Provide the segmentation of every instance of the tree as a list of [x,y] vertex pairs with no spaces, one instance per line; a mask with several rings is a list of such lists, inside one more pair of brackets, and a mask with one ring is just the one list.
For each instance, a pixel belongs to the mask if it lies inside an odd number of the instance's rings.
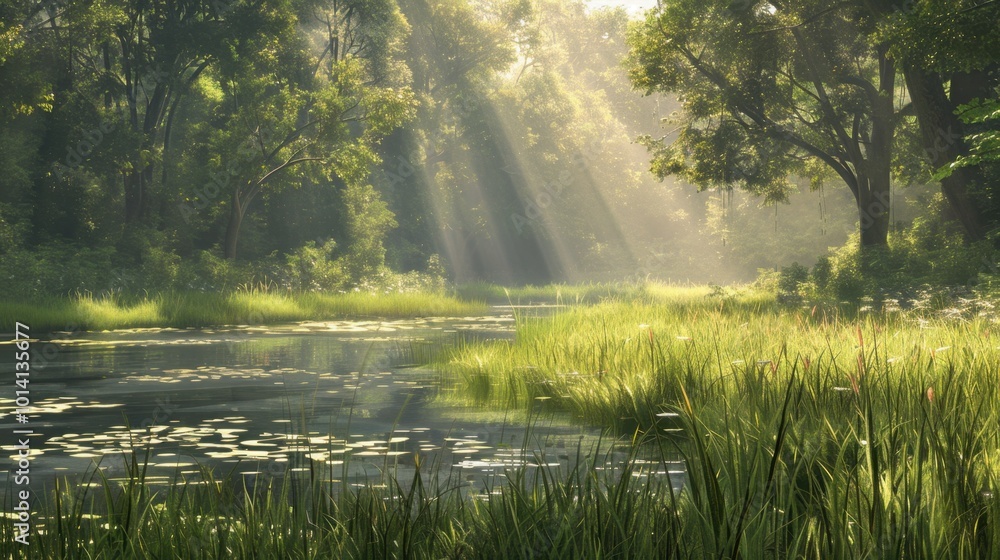
[[939,178],[947,178],[962,168],[982,165],[988,162],[1000,162],[1000,126],[1000,100],[994,99],[986,101],[977,99],[966,105],[960,106],[959,111],[960,120],[966,125],[989,125],[994,127],[963,138],[968,146],[968,153],[959,157],[955,161],[940,168],[935,175]]
[[[501,268],[508,251],[518,260],[535,251],[506,247],[492,224],[503,227],[506,217],[499,204],[485,203],[484,196],[506,199],[512,189],[506,175],[495,172],[505,164],[500,160],[489,163],[482,160],[497,156],[496,138],[488,123],[492,93],[516,59],[515,42],[526,18],[531,18],[528,2],[521,0],[505,0],[473,3],[468,0],[404,0],[399,3],[412,29],[407,41],[406,62],[412,72],[412,87],[419,104],[414,126],[400,132],[390,140],[395,151],[387,157],[388,165],[384,189],[409,208],[420,208],[422,228],[444,255],[461,279],[479,276],[491,262]],[[404,224],[400,236],[411,226]]]
[[647,93],[658,92],[678,93],[685,103],[676,140],[644,138],[653,155],[653,171],[661,177],[677,173],[700,187],[741,188],[772,201],[784,200],[791,172],[806,175],[817,181],[826,174],[838,177],[854,196],[859,217],[861,246],[885,245],[889,227],[890,179],[895,131],[901,117],[897,105],[897,68],[886,44],[869,42],[870,32],[854,11],[818,1],[731,2],[718,0],[668,0],[632,29],[629,40],[632,49],[628,61],[632,83]]
[[[953,213],[969,240],[981,240],[989,228],[1000,225],[1000,208],[986,175],[988,158],[984,159],[971,152],[979,150],[988,135],[989,119],[981,118],[982,102],[998,99],[997,88],[1000,83],[996,71],[1000,64],[1000,3],[967,0],[895,0],[890,2],[868,4],[868,9],[880,22],[880,37],[892,45],[892,53],[900,62],[919,127],[923,150],[931,171],[944,167],[947,172],[934,174]],[[963,105],[975,104],[965,116],[960,115]]]
[[134,1],[113,4],[98,2],[89,13],[80,8],[68,8],[66,17],[82,31],[87,40],[75,48],[74,57],[91,89],[106,108],[114,108],[124,113],[124,123],[136,140],[128,164],[121,172],[124,192],[124,222],[128,227],[147,220],[155,169],[169,146],[174,114],[186,91],[221,51],[228,37],[256,33],[265,26],[262,21],[245,18],[237,23],[219,8],[222,4],[196,0],[158,1]]
[[[335,184],[356,188],[364,183],[378,158],[374,148],[380,139],[408,119],[412,104],[411,96],[405,90],[375,85],[379,78],[372,70],[387,62],[376,58],[362,58],[359,53],[364,41],[346,32],[325,35],[330,42],[319,57],[311,54],[306,42],[297,37],[297,20],[287,11],[284,25],[276,26],[268,36],[244,37],[234,42],[233,54],[223,61],[219,85],[227,92],[226,133],[220,135],[219,164],[233,180],[223,180],[223,188],[228,188],[229,210],[223,246],[225,258],[236,258],[241,228],[250,206],[266,187],[283,184]],[[356,30],[348,22],[365,16],[356,6],[334,3],[342,11],[327,15],[327,21],[336,21],[346,30]],[[368,53],[386,53],[369,48]],[[223,166],[222,153],[228,159]]]

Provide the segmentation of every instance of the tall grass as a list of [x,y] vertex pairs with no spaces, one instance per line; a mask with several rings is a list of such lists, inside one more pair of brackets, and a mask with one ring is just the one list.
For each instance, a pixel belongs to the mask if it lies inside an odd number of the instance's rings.
[[[124,482],[102,479],[90,494],[67,488],[44,504],[44,532],[35,536],[31,558],[789,558],[1000,558],[1000,504],[995,496],[1000,476],[1000,349],[996,324],[982,319],[946,321],[906,314],[850,315],[831,309],[780,309],[768,295],[673,288],[571,309],[550,319],[518,319],[516,342],[466,344],[447,357],[444,372],[468,399],[499,408],[532,406],[540,401],[632,436],[631,457],[617,469],[607,469],[599,454],[582,448],[567,466],[510,468],[502,484],[470,501],[462,490],[463,473],[419,466],[415,480],[404,484],[389,476],[358,488],[328,470],[313,468],[301,477],[288,476],[253,486],[205,472],[205,484],[176,485],[156,492],[146,482],[141,454],[132,456]],[[683,456],[685,472],[671,478],[666,459]],[[5,523],[0,553],[18,554]]]
[[11,332],[16,321],[29,325],[33,332],[53,330],[102,330],[150,327],[197,327],[217,325],[266,324],[305,320],[326,320],[348,318],[404,318],[438,316],[464,316],[482,314],[487,309],[484,303],[431,293],[404,293],[378,294],[357,292],[340,294],[288,293],[249,289],[224,293],[172,292],[140,296],[115,295],[103,297],[81,294],[70,297],[56,297],[30,302],[0,301],[0,332]]
[[1000,556],[996,492],[1000,474],[1000,354],[996,323],[981,318],[961,321],[924,318],[909,314],[856,315],[818,308],[784,310],[758,294],[719,296],[673,294],[667,299],[652,295],[574,308],[552,318],[521,320],[516,343],[477,343],[458,348],[443,367],[460,390],[445,394],[496,407],[529,406],[540,398],[586,422],[666,439],[684,455],[688,471],[687,486],[678,503],[684,550],[700,556],[735,558],[983,558]]
[[530,285],[514,287],[505,286],[484,282],[474,282],[458,286],[455,291],[461,298],[486,301],[494,303],[535,304],[593,304],[612,297],[635,297],[646,293],[650,286],[654,286],[658,289],[666,289],[666,285],[635,283],[595,283],[573,284],[552,284],[541,286]]
[[636,477],[638,467],[633,461],[614,471],[597,468],[603,461],[599,453],[589,459],[582,447],[570,466],[510,470],[492,489],[470,500],[463,483],[466,474],[416,462],[416,476],[405,484],[388,475],[357,487],[337,477],[337,467],[312,464],[307,470],[251,485],[240,474],[219,476],[204,468],[198,480],[157,488],[146,477],[148,450],[135,449],[126,458],[126,476],[113,480],[97,470],[93,483],[76,487],[63,484],[34,508],[36,524],[29,548],[13,542],[11,523],[0,526],[0,553],[9,558],[269,558],[296,559],[329,558],[647,558],[679,555],[681,542],[676,512],[663,496],[673,494],[665,480]]

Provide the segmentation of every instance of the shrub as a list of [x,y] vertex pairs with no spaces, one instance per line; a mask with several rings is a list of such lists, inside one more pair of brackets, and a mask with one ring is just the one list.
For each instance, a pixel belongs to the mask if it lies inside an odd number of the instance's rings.
[[[959,232],[953,231],[946,223],[917,217],[911,226],[891,236],[887,246],[861,249],[857,233],[845,245],[818,260],[806,280],[800,280],[802,290],[808,298],[856,302],[869,297],[877,300],[922,298],[929,288],[936,292],[945,287],[969,289],[978,283],[989,280],[988,276],[980,276],[997,258],[997,252],[989,241],[966,243]],[[795,279],[801,278],[801,271],[795,271]]]
[[371,185],[351,185],[345,189],[343,196],[346,215],[346,224],[348,248],[341,258],[341,266],[354,283],[380,274],[385,265],[386,250],[384,244],[384,240],[388,232],[397,226],[393,213]]
[[336,241],[330,240],[319,246],[312,240],[286,256],[285,285],[292,289],[302,291],[333,291],[342,289],[347,281],[347,276],[339,259],[335,260],[333,256],[336,246]]
[[0,261],[0,278],[4,279],[6,297],[13,299],[28,298],[54,294],[66,294],[74,292],[101,292],[115,287],[114,278],[117,270],[114,264],[114,249],[110,247],[98,248],[81,247],[74,244],[50,243],[41,245],[30,251],[19,249],[8,252]]

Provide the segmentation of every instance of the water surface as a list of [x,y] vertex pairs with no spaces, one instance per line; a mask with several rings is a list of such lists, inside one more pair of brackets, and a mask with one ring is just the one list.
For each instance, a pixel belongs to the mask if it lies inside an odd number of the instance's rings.
[[[379,483],[385,474],[404,481],[413,476],[416,461],[456,476],[473,491],[492,486],[494,477],[511,467],[562,466],[596,451],[611,469],[625,458],[625,446],[596,450],[601,428],[576,425],[563,415],[539,409],[526,427],[524,411],[503,412],[441,404],[442,375],[423,366],[444,348],[463,339],[513,339],[513,317],[509,308],[497,308],[491,316],[390,321],[311,322],[277,326],[206,329],[150,329],[76,334],[52,343],[58,352],[31,376],[32,416],[32,487],[49,486],[55,476],[78,480],[97,467],[112,479],[125,475],[125,459],[133,449],[149,456],[149,480],[158,484],[200,480],[204,466],[219,474],[237,472],[251,480],[309,470],[349,484]],[[0,399],[0,424],[6,433],[25,426],[13,422],[13,399]],[[0,345],[6,365],[12,363],[13,346]],[[9,490],[10,473],[3,473],[3,493]],[[4,452],[13,455],[13,445],[4,445]]]

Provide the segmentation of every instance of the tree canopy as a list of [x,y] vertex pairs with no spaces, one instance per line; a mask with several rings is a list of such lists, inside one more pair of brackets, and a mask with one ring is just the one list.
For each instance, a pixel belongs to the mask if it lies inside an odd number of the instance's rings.
[[339,290],[427,281],[430,273],[464,281],[533,282],[657,277],[723,281],[753,279],[758,269],[812,261],[856,234],[859,247],[888,247],[915,223],[934,223],[933,235],[962,235],[970,247],[994,236],[998,226],[998,4],[988,0],[781,1],[663,0],[642,15],[576,0],[260,0],[54,2],[5,2],[0,11],[0,273],[28,271],[40,281],[23,288],[26,294],[145,289],[223,289],[255,282],[295,289]]

